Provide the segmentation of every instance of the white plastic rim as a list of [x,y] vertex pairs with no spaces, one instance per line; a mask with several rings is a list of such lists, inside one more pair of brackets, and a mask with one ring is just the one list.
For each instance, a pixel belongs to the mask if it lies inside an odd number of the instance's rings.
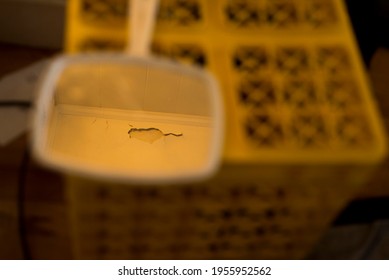
[[128,35],[128,40],[132,42],[127,47],[127,53],[133,56],[138,56],[145,57],[150,55],[150,44],[152,37],[153,31],[155,24],[157,12],[159,4],[159,0],[129,0],[128,9],[129,18],[128,22],[130,26],[127,30],[131,32]]
[[[223,103],[218,84],[212,75],[204,70],[173,63],[159,59],[147,59],[117,54],[98,55],[83,55],[61,56],[55,59],[49,66],[46,72],[42,78],[37,88],[38,95],[36,99],[35,110],[33,117],[31,141],[33,154],[38,161],[48,167],[66,173],[90,177],[96,179],[103,179],[111,181],[117,181],[125,183],[140,184],[164,184],[187,183],[207,179],[218,170],[221,160],[223,146],[224,130],[224,120]],[[107,61],[115,63],[119,65],[130,63],[134,65],[146,63],[153,67],[175,70],[182,72],[186,72],[189,76],[198,78],[203,80],[209,85],[210,99],[212,110],[212,131],[211,140],[209,144],[210,148],[206,164],[200,168],[191,170],[176,172],[168,172],[156,174],[133,172],[129,170],[125,172],[90,168],[84,164],[70,163],[55,157],[47,151],[50,122],[50,112],[54,104],[54,97],[56,85],[65,69],[75,64],[87,62],[102,62]]]

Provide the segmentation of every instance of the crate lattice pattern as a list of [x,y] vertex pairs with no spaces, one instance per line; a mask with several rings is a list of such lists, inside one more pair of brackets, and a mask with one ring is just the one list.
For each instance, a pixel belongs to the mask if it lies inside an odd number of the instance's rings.
[[[322,0],[317,0],[307,1],[301,6],[302,1],[284,0],[226,0],[222,5],[223,17],[225,22],[229,25],[238,28],[250,29],[253,28],[288,28],[291,26],[317,28],[329,25],[335,25],[339,19],[332,1]],[[159,11],[158,18],[159,24],[167,24],[181,27],[185,25],[189,27],[201,23],[204,16],[202,7],[200,1],[192,0],[162,0]],[[90,24],[117,23],[124,22],[127,11],[127,0],[81,0],[80,16]]]
[[[301,258],[312,246],[317,237],[316,232],[323,229],[323,215],[329,215],[347,193],[340,193],[338,199],[331,199],[331,188],[322,188],[320,192],[316,192],[309,186],[294,191],[282,185],[264,185],[240,182],[235,184],[215,184],[191,185],[175,187],[126,187],[110,185],[85,183],[81,188],[75,185],[71,189],[74,206],[77,212],[77,230],[84,240],[77,246],[83,258],[112,259],[192,259],[200,258],[213,259],[238,258],[242,259],[253,258]],[[299,207],[295,207],[296,200],[301,202]]]
[[[236,88],[236,94],[237,102],[249,112],[244,127],[247,138],[258,148],[269,145],[294,146],[305,149],[318,146],[337,147],[361,147],[372,143],[372,137],[368,126],[363,122],[364,116],[362,101],[354,81],[349,74],[352,70],[349,60],[344,49],[338,46],[319,47],[310,54],[302,48],[290,47],[282,47],[276,50],[273,57],[261,46],[245,46],[237,49],[232,62],[234,71],[240,79]],[[280,115],[287,116],[283,120]]]
[[[358,121],[366,118],[353,73],[354,66],[346,48],[340,42],[326,46],[318,44],[314,46],[285,45],[281,44],[273,45],[262,43],[238,45],[225,56],[231,76],[237,77],[235,84],[225,80],[222,88],[234,88],[233,97],[235,105],[245,112],[238,116],[239,133],[244,135],[246,145],[251,149],[268,149],[272,147],[291,149],[304,149],[329,147],[341,149],[354,147],[359,148],[372,144],[374,138],[366,123]],[[236,28],[247,32],[254,28],[262,30],[269,28],[287,29],[294,28],[298,31],[305,27],[323,29],[336,25],[338,17],[333,1],[273,1],[228,0],[219,2],[222,11],[221,22],[226,30]],[[191,28],[204,22],[204,8],[202,1],[165,0],[161,1],[158,24],[172,28]],[[154,53],[178,61],[207,68],[212,59],[202,45],[195,42],[165,42],[155,41],[152,47]],[[81,18],[88,20],[88,24],[104,23],[116,26],[113,22],[125,23],[127,5],[125,0],[101,0],[97,1],[81,0]],[[86,37],[78,48],[83,51],[110,50],[121,51],[126,43],[122,40]],[[282,114],[286,118],[278,118]]]
[[[319,152],[340,154],[346,150],[355,153],[376,146],[377,136],[372,126],[373,120],[365,105],[370,101],[363,86],[361,63],[353,51],[357,46],[350,44],[350,29],[346,26],[344,12],[336,0],[161,0],[152,50],[155,55],[204,68],[212,72],[218,79],[226,101],[227,129],[226,153],[232,161],[236,150],[248,158],[262,159],[262,152],[280,152],[309,153],[320,164]],[[209,182],[187,186],[167,187],[116,186],[81,180],[71,181],[69,192],[78,258],[116,259],[235,258],[303,258],[332,218],[362,182],[369,170],[365,168],[324,166],[307,175],[307,167],[284,166],[281,160],[278,167],[268,172],[262,170],[266,163],[262,161],[251,174],[239,173],[244,180],[227,178],[240,167],[237,163],[228,171],[224,166],[219,174]],[[71,16],[77,15],[76,24],[68,30],[68,52],[122,51],[125,45],[126,0],[72,0]],[[275,183],[280,178],[288,178],[285,182]]]

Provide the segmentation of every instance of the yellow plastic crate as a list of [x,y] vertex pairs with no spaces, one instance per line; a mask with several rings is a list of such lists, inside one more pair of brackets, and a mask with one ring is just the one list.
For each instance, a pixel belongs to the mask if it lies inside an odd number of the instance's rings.
[[[334,216],[368,178],[372,170],[386,155],[386,144],[383,130],[351,29],[343,2],[332,0],[162,0],[153,45],[153,54],[206,68],[217,77],[224,95],[226,118],[226,129],[223,165],[219,173],[203,184],[180,186],[130,186],[122,187],[68,176],[69,201],[74,225],[75,257],[81,258],[303,258]],[[126,43],[126,0],[70,0],[68,8],[68,22],[66,48],[67,52],[121,51]]]

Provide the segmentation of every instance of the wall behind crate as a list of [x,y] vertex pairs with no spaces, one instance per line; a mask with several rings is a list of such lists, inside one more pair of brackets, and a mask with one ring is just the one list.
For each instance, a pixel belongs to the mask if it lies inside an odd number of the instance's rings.
[[14,0],[10,1],[6,0],[0,2],[0,41],[13,44],[51,49],[61,49],[63,45],[66,0]]

